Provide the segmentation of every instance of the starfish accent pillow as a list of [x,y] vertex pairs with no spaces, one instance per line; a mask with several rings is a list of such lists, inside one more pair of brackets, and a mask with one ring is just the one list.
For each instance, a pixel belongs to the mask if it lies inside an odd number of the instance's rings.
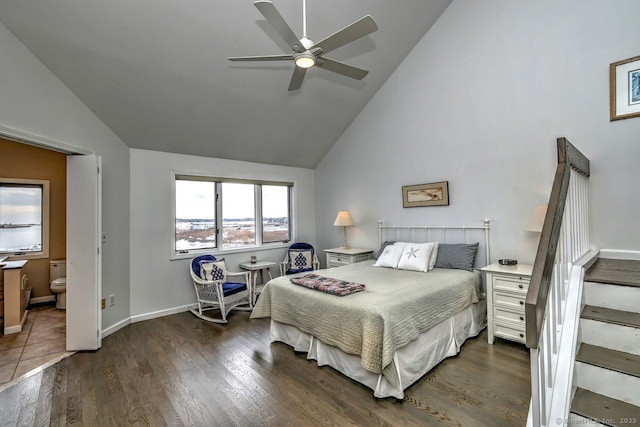
[[393,244],[386,246],[379,256],[374,266],[383,267],[396,268],[404,249],[405,243],[401,242],[397,242]]
[[431,255],[435,245],[432,241],[431,243],[407,243],[404,248],[397,267],[399,269],[410,270],[414,271],[427,272],[429,271],[429,263]]

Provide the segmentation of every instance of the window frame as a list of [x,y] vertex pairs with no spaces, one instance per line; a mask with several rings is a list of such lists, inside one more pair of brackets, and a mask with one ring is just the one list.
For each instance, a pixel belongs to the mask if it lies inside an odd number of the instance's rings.
[[50,181],[46,180],[11,178],[0,178],[0,185],[21,187],[29,187],[38,186],[42,188],[41,219],[42,223],[41,228],[42,247],[40,251],[35,252],[0,252],[0,256],[6,257],[10,260],[44,259],[49,257],[50,235]]
[[[204,254],[220,255],[247,252],[253,252],[261,250],[284,248],[288,247],[294,239],[295,222],[293,217],[294,189],[294,183],[290,182],[213,176],[200,173],[182,173],[171,170],[171,247],[170,259],[174,260],[190,258]],[[176,180],[187,180],[216,182],[216,203],[215,210],[216,232],[216,247],[190,250],[176,250]],[[255,245],[226,248],[222,247],[223,241],[223,224],[222,207],[224,195],[222,191],[222,183],[254,184]],[[288,217],[289,239],[285,241],[263,243],[262,196],[262,185],[284,186],[288,188]]]

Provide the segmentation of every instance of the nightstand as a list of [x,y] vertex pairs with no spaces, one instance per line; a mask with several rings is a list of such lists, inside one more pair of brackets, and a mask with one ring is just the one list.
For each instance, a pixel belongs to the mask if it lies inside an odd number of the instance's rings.
[[493,344],[495,336],[522,343],[526,342],[525,301],[531,277],[533,265],[519,264],[512,266],[505,266],[495,263],[480,269],[485,272],[487,291],[488,344]]
[[373,250],[358,248],[334,248],[330,249],[325,249],[326,255],[326,260],[327,268],[336,267],[368,260],[373,258]]

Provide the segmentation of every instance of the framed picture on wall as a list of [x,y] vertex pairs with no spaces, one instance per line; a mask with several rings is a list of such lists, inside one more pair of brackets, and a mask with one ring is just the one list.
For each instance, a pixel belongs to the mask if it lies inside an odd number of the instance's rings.
[[610,64],[610,121],[617,120],[640,116],[640,55],[632,58],[627,59]]
[[430,206],[449,205],[448,181],[442,181],[442,182],[405,186],[402,187],[403,199],[403,208],[411,207]]

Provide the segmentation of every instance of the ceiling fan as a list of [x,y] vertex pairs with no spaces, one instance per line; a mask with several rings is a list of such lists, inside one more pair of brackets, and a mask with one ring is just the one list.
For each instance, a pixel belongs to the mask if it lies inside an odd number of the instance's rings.
[[288,90],[293,91],[300,88],[307,69],[316,66],[354,79],[361,80],[367,75],[368,71],[324,57],[325,54],[378,30],[377,24],[372,17],[368,15],[320,41],[315,43],[307,37],[306,28],[306,0],[303,0],[303,37],[299,39],[272,3],[266,0],[258,0],[253,3],[267,21],[293,51],[293,53],[281,55],[249,56],[227,57],[231,61],[281,61],[292,60],[296,63]]

